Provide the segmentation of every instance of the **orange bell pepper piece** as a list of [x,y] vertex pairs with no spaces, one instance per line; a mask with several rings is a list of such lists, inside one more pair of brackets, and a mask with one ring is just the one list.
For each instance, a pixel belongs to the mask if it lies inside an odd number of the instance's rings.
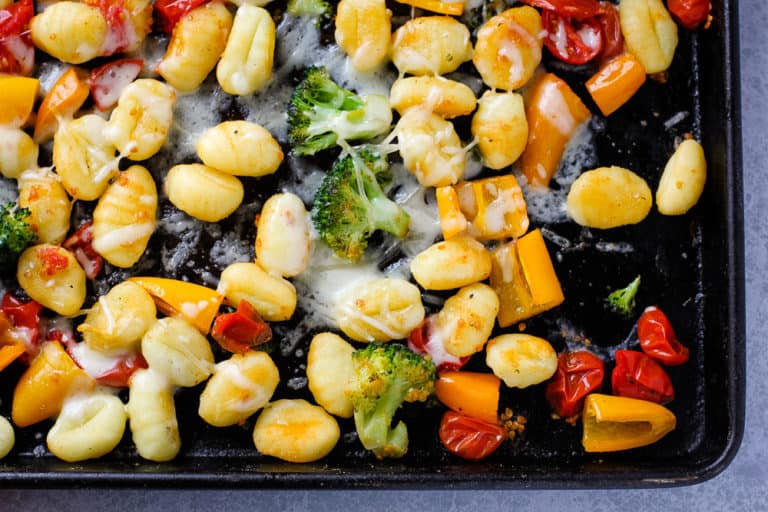
[[0,109],[0,126],[20,127],[24,125],[32,112],[39,89],[39,80],[35,78],[31,78],[18,76],[0,76]]
[[13,331],[13,326],[11,321],[4,312],[0,312],[0,372],[4,369],[26,351],[24,344],[18,341],[15,337]]
[[631,398],[598,394],[591,394],[586,397],[582,415],[583,421],[583,431],[582,444],[586,452],[607,452],[624,450],[648,445],[656,442],[676,427],[676,416],[663,406],[653,402]]
[[14,391],[12,410],[12,418],[15,424],[21,427],[28,426],[52,417],[58,414],[66,397],[74,393],[95,388],[95,381],[84,372],[72,359],[58,341],[51,341],[44,344],[40,353],[32,362],[18,382]]
[[5,345],[0,348],[0,372],[4,369],[14,361],[25,352],[25,347],[20,344],[13,344],[11,345]]
[[490,283],[499,297],[500,307],[497,319],[500,327],[506,327],[558,306],[564,301],[564,295],[542,236],[540,230],[536,229],[517,240],[499,246],[492,251],[492,266]]
[[188,321],[203,334],[207,334],[223,300],[223,296],[214,290],[201,285],[167,278],[147,277],[134,277],[129,279],[141,286],[154,298],[157,308],[164,314],[170,316],[180,316]]
[[550,73],[545,73],[540,76],[534,84],[528,96],[526,115],[529,127],[528,143],[521,157],[521,168],[530,185],[546,187],[557,170],[567,144],[579,126],[583,124],[590,116],[590,112],[579,98],[563,80]]
[[89,87],[86,73],[72,66],[58,79],[41,103],[36,119],[33,138],[36,142],[41,143],[51,138],[55,133],[58,127],[59,119],[71,118],[83,104],[89,95]]
[[629,53],[627,53],[616,57],[605,64],[585,83],[588,91],[603,114],[607,116],[617,110],[633,96],[646,80],[646,74],[645,69],[638,59]]
[[498,424],[498,410],[500,394],[500,379],[493,374],[461,371],[448,371],[440,373],[435,385],[435,393],[439,401],[456,412],[494,424]]
[[430,0],[395,0],[399,3],[410,5],[417,8],[436,13],[454,16],[460,16],[464,10],[464,0],[452,1]]
[[512,174],[478,180],[462,182],[454,186],[440,187],[436,190],[436,195],[444,239],[448,240],[462,234],[468,235],[480,240],[495,240],[523,235],[527,231],[529,224],[525,200],[516,178]]

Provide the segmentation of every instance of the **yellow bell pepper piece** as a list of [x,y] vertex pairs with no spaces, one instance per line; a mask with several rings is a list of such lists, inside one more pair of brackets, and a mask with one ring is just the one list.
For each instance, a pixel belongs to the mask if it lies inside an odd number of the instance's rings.
[[480,240],[495,240],[521,236],[528,230],[529,222],[525,201],[517,180],[512,174],[478,180],[462,182],[457,185],[437,188],[436,195],[444,239],[448,240],[462,234],[468,235]]
[[445,1],[439,0],[395,0],[399,3],[410,5],[417,8],[436,13],[454,16],[460,16],[464,10],[464,0]]
[[586,397],[582,415],[583,427],[582,444],[586,452],[607,452],[624,450],[648,445],[656,442],[676,427],[676,416],[663,406],[653,402],[631,398],[598,394],[591,394]]
[[498,423],[498,411],[500,396],[500,385],[501,381],[495,374],[461,371],[446,371],[440,373],[439,377],[435,384],[435,394],[439,401],[454,411],[494,424]]
[[201,285],[167,278],[147,277],[134,277],[129,279],[142,287],[154,298],[157,308],[164,314],[170,316],[180,316],[191,323],[203,334],[207,334],[223,300],[223,296],[214,290]]
[[544,73],[534,84],[526,101],[526,116],[529,126],[529,133],[527,146],[521,157],[521,168],[530,185],[546,187],[557,170],[567,144],[579,126],[590,117],[590,112],[565,81],[550,73]]
[[564,301],[564,295],[542,236],[540,230],[536,229],[517,240],[499,246],[492,251],[492,267],[490,283],[499,297],[500,307],[497,319],[501,327],[506,327],[558,306]]
[[633,96],[646,80],[646,74],[645,69],[638,59],[629,53],[625,53],[611,60],[601,67],[586,83],[587,90],[603,114],[607,116],[617,110]]
[[22,428],[52,417],[58,414],[66,397],[78,392],[95,388],[96,382],[81,369],[77,366],[58,341],[51,341],[44,344],[40,353],[32,362],[29,367],[21,377],[15,387],[12,406],[12,418],[15,424]]
[[15,76],[0,76],[0,116],[0,126],[22,127],[27,120],[32,112],[39,88],[39,80],[34,78]]

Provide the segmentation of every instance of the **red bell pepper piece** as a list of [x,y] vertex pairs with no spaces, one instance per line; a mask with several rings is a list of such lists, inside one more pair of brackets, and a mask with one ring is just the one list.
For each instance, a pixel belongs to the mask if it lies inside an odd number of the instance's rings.
[[79,227],[75,233],[74,233],[63,242],[62,246],[67,249],[73,252],[78,262],[83,268],[86,274],[89,279],[95,279],[103,267],[103,259],[95,250],[92,246],[93,236],[92,220]]
[[263,321],[257,311],[246,300],[241,300],[236,312],[219,315],[214,321],[211,331],[211,335],[223,349],[233,353],[245,353],[252,347],[268,342],[272,336],[271,328]]

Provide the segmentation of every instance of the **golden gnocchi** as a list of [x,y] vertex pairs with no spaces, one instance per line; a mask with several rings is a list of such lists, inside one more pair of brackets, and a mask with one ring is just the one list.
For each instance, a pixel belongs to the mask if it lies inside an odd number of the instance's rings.
[[297,298],[295,289],[291,283],[278,276],[271,275],[256,263],[247,263],[243,262],[229,265],[221,274],[218,292],[225,296],[234,306],[238,306],[241,300],[245,300],[253,306],[264,320],[271,321],[284,321],[290,319],[296,308]]
[[619,13],[621,29],[627,49],[641,62],[647,73],[651,74],[665,71],[670,66],[678,43],[677,26],[661,0],[621,0],[619,4]]
[[258,220],[255,244],[256,257],[261,267],[269,272],[286,277],[296,276],[305,270],[309,262],[311,248],[309,215],[305,208],[302,200],[296,195],[289,193],[282,193],[271,196],[264,205]]
[[519,334],[504,334],[489,340],[486,349],[486,363],[496,376],[503,380],[508,387],[525,388],[545,381],[554,375],[558,365],[557,354],[547,340],[531,335]]
[[173,205],[193,217],[208,222],[216,222],[229,216],[240,206],[244,195],[244,188],[239,179],[229,174],[223,173],[202,164],[187,164],[173,166],[166,176],[164,186],[165,192]]
[[139,454],[142,458],[158,462],[163,462],[173,459],[179,452],[181,445],[172,388],[164,376],[153,369],[142,369],[137,371],[132,375],[129,386],[129,399],[126,407],[133,441]]
[[460,357],[469,356],[482,350],[492,331],[499,309],[499,299],[495,291],[487,285],[480,283],[476,283],[460,289],[456,294],[446,300],[441,310],[435,316],[432,324],[435,332],[442,340],[446,351],[453,356]]
[[396,278],[382,278],[356,284],[343,291],[334,307],[334,318],[339,328],[353,340],[367,342],[377,341],[381,342],[405,338],[424,319],[425,313],[418,287],[405,280]]
[[355,349],[338,335],[328,332],[315,335],[311,341],[307,358],[307,372],[308,386],[316,402],[331,414],[345,419],[353,416],[353,405],[346,391],[348,383],[354,372],[352,356]]
[[48,449],[57,457],[68,462],[76,462],[100,457],[112,451],[122,439],[126,424],[127,416],[123,403],[117,396],[106,394],[88,394],[81,396],[76,395],[67,399],[57,419],[46,438]]
[[470,114],[476,107],[476,98],[474,92],[466,85],[460,82],[441,77],[429,76],[401,77],[393,83],[390,93],[390,105],[402,115],[409,109],[413,107],[420,107],[430,111],[444,118],[449,119]]
[[267,353],[259,351],[249,351],[244,354],[235,354],[227,360],[217,364],[212,375],[200,397],[198,413],[203,420],[212,426],[223,427],[241,423],[268,403],[280,381],[279,370]]
[[414,257],[410,266],[411,274],[418,284],[427,290],[448,290],[457,288],[481,281],[489,277],[491,270],[491,257],[490,253],[483,244],[470,237],[460,236],[434,244]]
[[72,198],[90,201],[98,199],[106,189],[111,179],[118,171],[118,161],[115,147],[105,136],[107,125],[106,121],[97,115],[89,114],[61,125],[54,136],[53,151],[53,163],[64,187]]
[[153,79],[138,79],[127,86],[121,93],[117,106],[112,112],[103,135],[120,151],[121,155],[136,161],[145,160],[157,153],[165,143],[173,118],[173,108],[175,101],[175,94],[170,86]]
[[493,169],[502,169],[512,164],[519,158],[526,146],[529,133],[524,104],[522,95],[510,92],[502,92],[486,91],[479,101],[478,109],[472,119],[471,126],[472,135],[477,139],[479,149],[486,167]]
[[197,142],[196,149],[198,155],[204,164],[219,171],[237,176],[260,177],[275,173],[283,160],[284,156],[280,145],[268,131],[258,124],[246,121],[227,121],[205,131]]
[[75,316],[84,303],[86,291],[86,275],[72,253],[61,247],[49,244],[39,244],[26,249],[20,256],[17,267],[17,282],[33,300],[63,316]]
[[262,8],[247,4],[242,4],[238,9],[221,59],[217,67],[216,74],[219,84],[225,92],[235,95],[244,95],[251,94],[263,88],[272,76],[275,42],[275,27],[274,22],[269,12]]
[[401,74],[408,73],[416,75],[441,75],[455,71],[460,65],[472,58],[472,45],[469,31],[465,25],[457,20],[448,16],[425,16],[409,20],[392,34],[391,45],[391,55],[392,61]]
[[93,248],[113,265],[124,268],[132,267],[143,255],[156,224],[156,215],[158,198],[154,180],[148,171],[143,167],[135,165],[119,174],[117,178],[107,189],[99,201],[93,213]]
[[197,329],[185,320],[175,317],[166,317],[155,322],[147,331],[141,339],[141,351],[151,369],[164,376],[173,386],[192,387],[206,380],[212,372],[214,367],[214,359],[209,342]]
[[311,462],[326,456],[335,446],[340,436],[340,432],[337,421],[320,407],[300,399],[283,399],[269,404],[261,413],[254,427],[253,438],[256,449],[261,453],[291,462]]
[[194,9],[182,17],[175,26],[165,55],[156,70],[168,83],[181,92],[188,92],[196,90],[216,65],[224,50],[232,23],[232,16],[222,2],[210,2]]
[[88,61],[102,55],[104,46],[107,41],[108,31],[107,20],[98,8],[84,3],[68,1],[59,1],[49,5],[39,14],[32,19],[30,25],[31,37],[36,47],[64,62],[78,64]]
[[414,174],[422,186],[443,186],[455,184],[463,176],[466,166],[466,153],[452,123],[425,109],[419,108],[412,108],[403,115],[398,123],[398,147],[405,167]]
[[70,218],[72,206],[68,195],[55,174],[46,169],[33,169],[24,172],[18,179],[19,199],[19,206],[29,209],[30,213],[29,222],[37,234],[39,243],[61,244],[70,228]]
[[371,71],[381,66],[387,61],[390,43],[391,23],[391,13],[387,8],[385,0],[342,0],[338,2],[335,21],[335,41],[345,51],[354,67],[361,71]]
[[681,215],[685,213],[697,203],[703,191],[706,180],[706,171],[707,167],[703,147],[694,139],[689,139],[682,142],[677,148],[663,170],[655,196],[657,207],[660,213],[666,215]]
[[0,126],[0,174],[7,178],[16,179],[26,170],[37,168],[39,150],[38,146],[30,136],[21,129],[4,126]]
[[121,353],[137,350],[143,336],[156,320],[156,307],[153,299],[142,287],[132,281],[124,281],[114,287],[97,301],[89,311],[84,322],[76,329],[82,334],[84,342],[91,348],[100,352],[113,353]]

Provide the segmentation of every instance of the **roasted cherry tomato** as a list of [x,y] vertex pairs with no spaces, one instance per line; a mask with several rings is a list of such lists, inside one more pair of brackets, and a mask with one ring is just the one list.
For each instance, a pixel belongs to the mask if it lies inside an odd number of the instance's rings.
[[95,376],[95,380],[100,384],[112,387],[128,387],[130,378],[134,372],[140,369],[148,368],[148,364],[144,358],[139,352],[121,359],[111,368],[100,375]]
[[595,17],[602,12],[602,8],[597,0],[521,0],[526,4],[541,8],[546,11],[552,11],[562,16],[578,20],[582,20]]
[[2,298],[0,309],[10,320],[14,330],[14,337],[18,338],[25,346],[28,355],[31,359],[38,353],[39,349],[40,325],[40,314],[43,308],[40,304],[34,301],[22,302],[9,293],[5,293]]
[[143,59],[126,58],[116,60],[103,65],[93,70],[88,81],[92,97],[97,108],[102,111],[108,110],[116,104],[123,89],[137,78],[143,66]]
[[603,49],[600,58],[606,61],[624,52],[624,43],[617,6],[609,2],[604,1],[600,3],[604,11],[597,18],[600,23],[603,37]]
[[233,353],[245,353],[252,347],[268,342],[272,336],[271,328],[263,321],[257,311],[246,300],[241,300],[236,312],[219,315],[215,320],[211,329],[211,336],[226,350]]
[[580,413],[586,396],[590,393],[597,390],[601,387],[604,375],[604,365],[602,360],[592,353],[585,351],[563,352],[558,356],[558,366],[555,374],[547,385],[545,396],[557,415],[564,419]]
[[587,63],[598,55],[603,48],[603,36],[601,24],[597,17],[583,19],[569,18],[561,15],[554,11],[544,10],[542,14],[543,27],[546,33],[544,43],[550,52],[557,58],[567,63],[577,65]]
[[659,364],[641,352],[626,350],[618,350],[615,355],[616,365],[612,373],[611,380],[612,390],[615,395],[651,401],[663,404],[674,399],[674,391],[671,381],[666,373]]
[[641,349],[648,356],[668,366],[674,366],[683,364],[689,360],[689,349],[679,342],[671,325],[666,315],[654,305],[645,310],[638,321],[637,332]]
[[4,9],[0,9],[0,73],[30,75],[34,66],[34,47],[29,34],[29,23],[34,14],[34,8],[32,0],[21,0],[10,5]]
[[154,4],[155,11],[159,25],[158,29],[169,34],[171,34],[176,23],[187,13],[197,7],[206,3],[211,0],[156,0]]
[[103,266],[103,259],[95,250],[92,246],[93,236],[92,220],[78,227],[78,230],[65,240],[61,246],[73,252],[78,262],[83,268],[88,278],[93,280],[98,275]]
[[707,21],[711,8],[711,0],[668,0],[667,6],[672,16],[687,29],[694,30]]
[[433,335],[433,317],[429,316],[410,333],[408,339],[408,346],[410,350],[421,355],[428,355],[439,371],[452,371],[457,370],[464,366],[470,358],[470,356],[460,358],[452,355],[446,351],[442,340],[438,337]]
[[507,436],[507,432],[502,426],[451,411],[447,411],[442,418],[439,429],[439,436],[442,443],[451,453],[468,460],[478,460],[486,457],[493,453],[501,444]]

